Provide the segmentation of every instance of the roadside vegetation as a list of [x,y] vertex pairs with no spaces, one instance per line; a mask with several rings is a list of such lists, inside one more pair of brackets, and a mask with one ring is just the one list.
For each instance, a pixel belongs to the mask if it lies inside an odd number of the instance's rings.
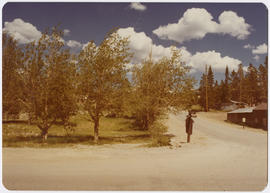
[[[195,94],[193,90],[194,79],[188,75],[189,69],[181,60],[181,53],[172,47],[170,57],[164,57],[157,61],[153,60],[151,54],[138,64],[134,64],[132,69],[127,68],[133,55],[128,48],[129,39],[119,36],[116,29],[107,34],[98,46],[91,40],[78,54],[72,53],[66,48],[62,39],[63,33],[56,27],[46,31],[38,41],[19,46],[13,38],[4,33],[3,40],[3,147],[47,147],[70,146],[80,144],[92,145],[97,144],[130,143],[141,143],[150,147],[170,145],[170,136],[166,135],[167,129],[162,122],[169,112],[176,112],[190,107],[194,100]],[[129,72],[131,76],[129,80],[128,76]]]
[[141,143],[151,147],[170,145],[170,136],[166,135],[167,129],[163,123],[169,113],[176,113],[183,110],[190,109],[196,111],[221,110],[223,105],[233,100],[250,105],[267,100],[267,57],[264,64],[257,69],[251,64],[245,73],[240,63],[238,71],[230,72],[227,66],[225,73],[225,80],[218,83],[214,78],[214,74],[210,66],[203,75],[198,89],[194,89],[195,81],[190,74],[190,68],[181,59],[181,54],[179,50],[172,46],[170,56],[154,60],[151,53],[143,60],[129,68],[133,54],[129,49],[129,37],[122,38],[115,29],[110,31],[98,46],[92,40],[77,53],[73,53],[66,47],[62,38],[63,33],[57,26],[42,33],[42,37],[36,42],[20,45],[11,37],[3,32],[2,41],[2,76],[3,147],[12,147],[30,146],[39,147],[52,147],[82,144],[92,145],[97,144],[130,143]]
[[[30,125],[25,121],[11,121],[3,124],[2,130],[3,136],[3,147],[61,147],[79,145],[92,145],[96,144],[94,141],[94,132],[93,130],[94,124],[81,115],[77,115],[71,118],[72,128],[67,129],[62,126],[61,123],[56,122],[51,128],[48,134],[49,135],[45,143],[40,136],[40,130],[34,123]],[[150,132],[145,130],[141,130],[134,125],[134,121],[132,119],[120,118],[114,118],[102,117],[100,121],[100,126],[99,131],[100,135],[98,143],[100,145],[104,144],[127,143],[139,143],[145,145],[145,146],[152,145],[151,141]]]

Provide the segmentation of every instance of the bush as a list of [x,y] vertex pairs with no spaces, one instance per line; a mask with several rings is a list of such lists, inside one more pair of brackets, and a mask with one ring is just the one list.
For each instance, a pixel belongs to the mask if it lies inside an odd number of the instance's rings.
[[170,146],[170,136],[164,134],[167,132],[167,127],[161,123],[159,122],[155,122],[154,124],[150,126],[149,131],[150,129],[150,134],[152,138],[152,143],[148,146],[152,147],[169,146]]

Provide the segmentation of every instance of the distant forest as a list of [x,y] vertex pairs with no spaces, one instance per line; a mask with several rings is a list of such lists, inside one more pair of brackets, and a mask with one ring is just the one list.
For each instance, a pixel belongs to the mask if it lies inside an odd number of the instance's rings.
[[[211,65],[202,76],[200,82],[200,86],[198,90],[198,104],[202,106],[204,110],[214,109],[219,110],[223,106],[232,102],[232,101],[237,102],[251,106],[253,106],[263,102],[267,102],[268,84],[268,57],[266,56],[264,64],[260,64],[257,69],[253,64],[249,64],[246,72],[244,72],[242,64],[239,64],[237,71],[233,70],[229,73],[229,68],[227,65],[225,72],[225,80],[221,80],[220,83],[214,78],[214,73],[212,70]],[[208,98],[208,109],[206,103],[206,94]]]

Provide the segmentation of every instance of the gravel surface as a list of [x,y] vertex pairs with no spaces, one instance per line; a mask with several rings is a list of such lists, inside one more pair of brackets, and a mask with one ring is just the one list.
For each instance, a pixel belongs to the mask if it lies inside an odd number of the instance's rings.
[[198,113],[191,138],[191,143],[186,143],[186,137],[184,123],[186,112],[175,115],[170,115],[167,124],[169,128],[168,133],[175,135],[171,147],[147,148],[137,144],[128,144],[93,146],[75,146],[71,148],[3,148],[3,185],[10,190],[178,190],[221,191],[225,190],[242,191],[250,191],[263,190],[267,184],[267,132],[251,128],[243,129],[239,126],[213,119],[202,113]]

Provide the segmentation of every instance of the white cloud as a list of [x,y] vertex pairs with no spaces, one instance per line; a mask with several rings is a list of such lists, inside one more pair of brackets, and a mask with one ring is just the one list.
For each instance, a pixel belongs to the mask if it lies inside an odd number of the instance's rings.
[[35,26],[30,23],[25,22],[21,19],[20,18],[16,18],[11,22],[5,22],[4,26],[3,31],[4,32],[11,36],[16,40],[17,40],[19,44],[24,44],[39,40],[39,39],[42,35],[42,34]]
[[64,36],[69,36],[70,34],[70,30],[68,29],[64,29],[63,33],[64,31]]
[[[144,59],[148,57],[152,47],[152,54],[153,60],[157,60],[165,56],[170,57],[171,52],[169,47],[164,47],[161,45],[157,45],[153,44],[152,39],[147,36],[144,32],[134,32],[134,28],[128,27],[130,28],[122,28],[118,30],[119,35],[123,37],[129,37],[130,42],[129,45],[130,49],[134,54],[133,58],[131,63],[136,64],[134,63],[139,63]],[[237,70],[238,66],[241,62],[240,60],[226,56],[222,57],[221,54],[215,51],[199,52],[193,55],[188,51],[186,47],[181,47],[180,50],[181,58],[183,62],[192,67],[192,72],[200,71],[204,71],[205,64],[212,66],[212,69],[218,72],[224,72],[227,65],[231,70],[233,69]]]
[[250,32],[251,26],[247,23],[246,23],[244,18],[243,17],[239,17],[236,12],[230,11],[224,11],[219,17],[219,21],[220,23],[217,29],[217,31],[218,33],[229,34],[234,37],[241,40],[246,39],[249,34],[250,36]]
[[252,51],[253,54],[266,54],[267,52],[268,46],[264,43],[258,46],[254,49]]
[[184,14],[182,18],[179,19],[178,23],[170,23],[166,26],[161,26],[153,31],[154,35],[155,34],[162,39],[166,39],[173,40],[180,43],[193,39],[202,39],[207,33],[216,31],[217,25],[214,21],[212,21],[213,18],[210,13],[208,13],[205,9],[195,8],[191,8],[193,9],[188,9]]
[[148,8],[146,6],[141,4],[142,3],[137,2],[133,2],[130,4],[130,8],[138,11],[144,11]]
[[260,56],[256,55],[252,58],[257,62],[258,62],[260,58]]
[[246,20],[242,17],[239,17],[235,12],[231,11],[225,11],[219,15],[219,23],[213,21],[213,17],[206,9],[200,8],[192,8],[187,10],[179,20],[178,23],[170,23],[164,26],[160,26],[152,32],[157,35],[159,38],[164,39],[173,40],[180,43],[194,39],[200,39],[204,38],[206,34],[211,33],[224,34],[228,34],[239,39],[244,39],[250,34],[250,30],[251,26],[244,21]]
[[248,44],[247,44],[242,47],[246,49],[251,49],[255,48],[255,46]]
[[213,50],[212,51],[202,52],[196,52],[196,54],[192,55],[188,62],[189,65],[193,68],[198,71],[204,71],[206,63],[208,66],[211,65],[212,69],[218,72],[222,72],[225,70],[226,66],[228,66],[230,70],[236,70],[238,69],[238,65],[242,62],[240,60],[226,56],[222,57],[220,53]]
[[70,40],[67,42],[67,46],[68,46],[72,48],[81,48],[83,45],[79,42],[74,40]]
[[136,32],[135,33],[134,28],[130,27],[126,28],[121,28],[118,30],[118,34],[123,37],[129,37],[129,47],[131,52],[134,53],[131,63],[139,63],[144,59],[148,57],[151,50],[152,48],[152,54],[153,60],[157,60],[163,57],[164,56],[169,56],[170,54],[170,48],[168,47],[164,47],[160,45],[157,45],[153,44],[152,39],[147,36],[144,32]]

